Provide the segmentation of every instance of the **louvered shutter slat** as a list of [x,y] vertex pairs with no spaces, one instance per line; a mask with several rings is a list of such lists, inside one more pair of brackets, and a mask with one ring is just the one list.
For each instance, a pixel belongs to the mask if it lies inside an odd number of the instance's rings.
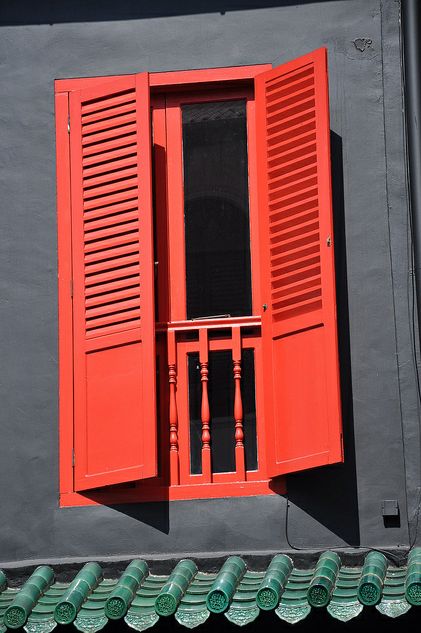
[[138,244],[139,234],[137,229],[125,232],[126,233],[120,235],[121,227],[113,227],[117,235],[115,236],[109,235],[105,238],[95,240],[95,242],[86,241],[84,250],[86,263],[102,260],[109,258],[113,260],[119,257],[120,254],[133,251],[133,249],[138,248]]
[[108,205],[116,205],[123,202],[127,202],[136,203],[137,197],[137,185],[124,191],[120,191],[114,195],[110,195],[113,192],[109,192],[109,195],[85,201],[83,205],[84,211],[93,211],[93,213],[85,215],[87,220],[88,220],[108,211],[110,214],[115,210]]
[[75,476],[75,489],[79,491],[154,476],[156,472],[155,381],[151,171],[150,124],[148,77],[144,74],[114,80],[101,86],[73,92],[70,96],[71,130],[72,229],[74,289]]
[[136,119],[135,121],[136,113],[134,108],[133,110],[127,113],[123,113],[118,115],[115,115],[104,118],[100,118],[95,121],[87,121],[83,118],[84,122],[82,126],[83,138],[83,142],[89,143],[91,136],[89,135],[105,130],[113,130],[113,136],[122,135],[126,130],[123,126],[129,125],[130,126],[136,125]]
[[89,177],[84,179],[83,184],[86,191],[93,189],[94,194],[98,192],[98,186],[107,183],[111,182],[118,178],[119,182],[126,178],[137,177],[137,164],[131,164],[123,169],[121,165],[111,163],[109,171],[102,172],[98,175],[94,177],[89,173],[85,174]]
[[91,277],[87,276],[86,281],[86,291],[87,295],[90,291],[97,293],[100,288],[104,288],[104,284],[108,282],[123,279],[128,279],[140,273],[140,268],[138,264],[138,260],[136,260],[130,265],[126,265],[123,269],[119,268],[115,270],[111,270],[95,275],[91,280]]
[[83,160],[83,164],[86,164],[86,160],[90,159],[91,161],[96,162],[102,161],[108,157],[107,152],[115,151],[120,148],[136,147],[136,135],[132,125],[132,131],[125,130],[125,134],[112,138],[106,142],[101,143],[101,148],[99,149],[96,143],[86,144],[84,145],[82,150]]
[[[111,296],[111,300],[113,303],[130,297],[130,298],[138,296],[138,291],[139,283],[127,286],[122,290],[114,288]],[[93,297],[85,296],[87,297],[85,302],[86,308],[90,308],[96,306],[108,304],[109,298],[106,292],[105,294],[100,294]]]
[[130,329],[135,328],[140,317],[140,310],[137,305],[132,302],[133,307],[120,310],[117,313],[107,314],[105,310],[99,311],[97,312],[101,315],[90,319],[89,310],[86,311],[86,330],[89,337],[97,336],[101,334],[100,330],[102,326],[107,326],[113,324],[120,324],[120,330],[126,330],[127,328],[126,322],[130,322]]
[[[96,230],[92,230],[92,226],[88,226],[86,232],[86,246],[85,251],[88,252],[88,248],[95,250],[96,246],[95,242],[102,240],[108,237],[113,237],[117,232],[123,234],[138,230],[139,224],[136,213],[131,218],[129,214],[125,214],[122,218],[113,218],[109,219],[108,223],[104,222]],[[94,244],[89,243],[93,240]]]
[[120,191],[123,195],[129,190],[133,193],[133,189],[137,188],[138,184],[138,180],[135,173],[128,177],[127,176],[121,180],[107,184],[100,185],[93,187],[84,185],[84,196],[86,201],[88,202],[93,198],[97,199],[102,199],[97,197],[99,197],[116,194],[116,193],[120,194]]
[[[109,292],[119,292],[122,287],[124,289],[139,285],[140,279],[139,275],[134,275],[115,281],[109,281],[103,284],[97,284],[92,287],[87,286],[85,291],[85,295],[88,299],[88,297],[101,297]],[[86,303],[89,302],[87,298]]]
[[105,218],[112,216],[118,217],[118,214],[122,213],[126,211],[133,211],[137,213],[137,198],[133,193],[129,200],[123,202],[101,207],[100,209],[94,210],[89,209],[89,214],[86,214],[85,221],[86,226],[88,231],[92,225],[89,223],[95,220]]
[[137,210],[132,210],[130,209],[126,212],[114,213],[109,216],[102,217],[97,220],[90,220],[85,223],[85,229],[88,236],[92,233],[100,232],[103,230],[109,230],[105,227],[111,227],[118,224],[125,223],[129,223],[133,221],[138,221],[138,217]]
[[83,136],[82,145],[87,147],[89,152],[95,151],[97,155],[97,144],[107,140],[110,145],[123,138],[124,140],[130,142],[136,133],[136,122],[132,120],[130,122],[117,128],[112,128],[105,131],[94,133],[89,133]]
[[[133,152],[120,150],[120,154],[116,153],[111,157],[107,154],[107,161],[102,163],[98,163],[94,166],[86,166],[84,169],[84,173],[87,178],[86,182],[89,182],[89,178],[99,175],[104,175],[109,174],[124,167],[129,167],[136,166],[136,156]],[[123,159],[119,157],[123,155]]]
[[[99,99],[95,101],[87,102],[83,103],[81,107],[81,111],[84,116],[91,114],[96,114],[100,113],[103,117],[105,112],[111,112],[114,108],[126,103],[136,104],[136,97],[130,85],[126,91],[122,90],[120,93],[113,97],[106,96],[104,100]],[[132,78],[127,78],[128,84]]]
[[84,124],[87,125],[93,123],[97,121],[108,120],[124,114],[131,113],[136,111],[136,105],[135,100],[125,100],[121,106],[117,105],[113,107],[108,106],[105,111],[94,112],[93,114],[84,114]]
[[265,371],[265,405],[268,469],[271,476],[297,471],[342,460],[341,422],[336,320],[330,170],[327,68],[326,49],[320,49],[311,54],[262,74],[256,78],[256,96],[260,234],[263,299],[267,308],[262,315],[262,331]]

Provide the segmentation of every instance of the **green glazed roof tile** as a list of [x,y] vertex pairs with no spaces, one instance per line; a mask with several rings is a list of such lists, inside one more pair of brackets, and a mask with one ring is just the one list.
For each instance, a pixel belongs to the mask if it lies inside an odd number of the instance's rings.
[[175,613],[183,597],[194,580],[198,570],[196,564],[190,560],[181,560],[171,573],[155,600],[154,604],[156,613],[161,616],[169,616]]
[[189,588],[186,593],[188,594],[195,595],[204,595],[206,596],[208,591],[212,585],[212,581],[208,583],[200,583],[194,582]]
[[206,602],[206,593],[202,595],[198,595],[198,594],[193,595],[187,592],[181,600],[179,609],[183,606],[193,607],[194,606],[200,606],[205,604]]
[[272,611],[281,619],[291,624],[298,622],[308,616],[312,608],[325,609],[332,617],[345,622],[355,617],[368,605],[372,605],[383,615],[395,618],[405,613],[414,606],[421,605],[421,548],[416,548],[410,553],[406,566],[396,568],[379,552],[369,552],[362,566],[342,565],[340,557],[335,552],[324,552],[312,568],[300,569],[294,566],[294,561],[282,554],[275,556],[266,568],[258,571],[248,570],[245,561],[239,556],[228,557],[218,573],[198,570],[196,564],[190,559],[179,561],[168,575],[150,574],[147,563],[140,560],[133,560],[118,578],[103,578],[103,571],[97,563],[86,563],[69,582],[54,582],[54,571],[48,566],[38,567],[29,579],[18,588],[7,586],[7,573],[0,571],[0,633],[23,626],[27,633],[51,633],[61,618],[70,622],[82,633],[95,633],[103,629],[109,620],[125,619],[126,623],[135,630],[142,631],[156,624],[160,617],[172,616],[186,628],[194,628],[204,623],[212,611],[224,615],[231,622],[241,626],[257,619],[261,610]]

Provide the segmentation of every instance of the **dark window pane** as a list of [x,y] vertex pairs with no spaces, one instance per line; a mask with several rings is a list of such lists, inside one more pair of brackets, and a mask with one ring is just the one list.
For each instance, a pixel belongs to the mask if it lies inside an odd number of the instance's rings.
[[212,462],[212,471],[216,473],[221,472],[230,472],[235,471],[235,445],[233,411],[233,396],[234,392],[233,385],[232,358],[230,351],[209,353],[209,400],[211,415],[211,440]]
[[[233,418],[234,400],[234,386],[232,357],[230,351],[223,351],[209,353],[209,378],[208,387],[211,416],[211,434],[212,468],[213,473],[235,471],[235,423]],[[257,470],[257,448],[255,402],[254,359],[253,350],[243,350],[242,361],[242,394],[243,404],[246,466],[247,470]],[[199,355],[194,353],[188,355],[189,393],[190,427],[190,446],[191,474],[198,474],[202,473],[201,452],[201,389]]]
[[200,376],[199,353],[190,353],[188,356],[189,403],[190,431],[190,470],[191,474],[202,474],[201,446],[201,385]]
[[183,140],[186,267],[187,319],[224,314],[235,316],[251,315],[252,311],[251,297],[249,209],[248,204],[248,176],[246,114],[246,102],[238,100],[188,105],[182,107]]
[[255,400],[255,379],[254,356],[254,350],[250,349],[245,349],[242,354],[242,376],[241,385],[242,389],[243,411],[244,421],[243,419],[246,470],[257,470],[258,466],[257,453],[256,411]]

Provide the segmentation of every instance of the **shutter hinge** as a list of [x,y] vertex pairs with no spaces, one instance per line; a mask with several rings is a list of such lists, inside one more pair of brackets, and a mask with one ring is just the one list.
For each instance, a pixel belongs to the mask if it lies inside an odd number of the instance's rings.
[[72,453],[72,466],[74,469],[75,465],[75,452],[73,448]]
[[72,299],[73,297],[73,279],[71,279],[70,282],[70,295]]
[[68,116],[67,129],[67,130],[70,135],[70,115]]

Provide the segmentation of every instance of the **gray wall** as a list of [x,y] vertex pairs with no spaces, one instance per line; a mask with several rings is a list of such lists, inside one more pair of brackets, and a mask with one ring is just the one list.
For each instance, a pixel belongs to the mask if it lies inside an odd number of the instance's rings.
[[[129,0],[114,2],[3,2],[0,12],[1,140],[0,167],[0,360],[0,495],[1,505],[0,562],[63,558],[223,552],[251,552],[341,546],[404,547],[415,537],[420,459],[419,417],[414,355],[413,295],[409,256],[408,213],[406,196],[400,60],[399,2],[372,0],[309,2],[190,2],[155,1],[149,15]],[[280,63],[324,45],[329,49],[331,116],[339,313],[345,432],[346,463],[288,477],[288,500],[281,496],[64,509],[58,507],[57,267],[53,80],[58,78],[264,63]],[[401,521],[384,522],[381,512],[382,499],[398,499]]]

